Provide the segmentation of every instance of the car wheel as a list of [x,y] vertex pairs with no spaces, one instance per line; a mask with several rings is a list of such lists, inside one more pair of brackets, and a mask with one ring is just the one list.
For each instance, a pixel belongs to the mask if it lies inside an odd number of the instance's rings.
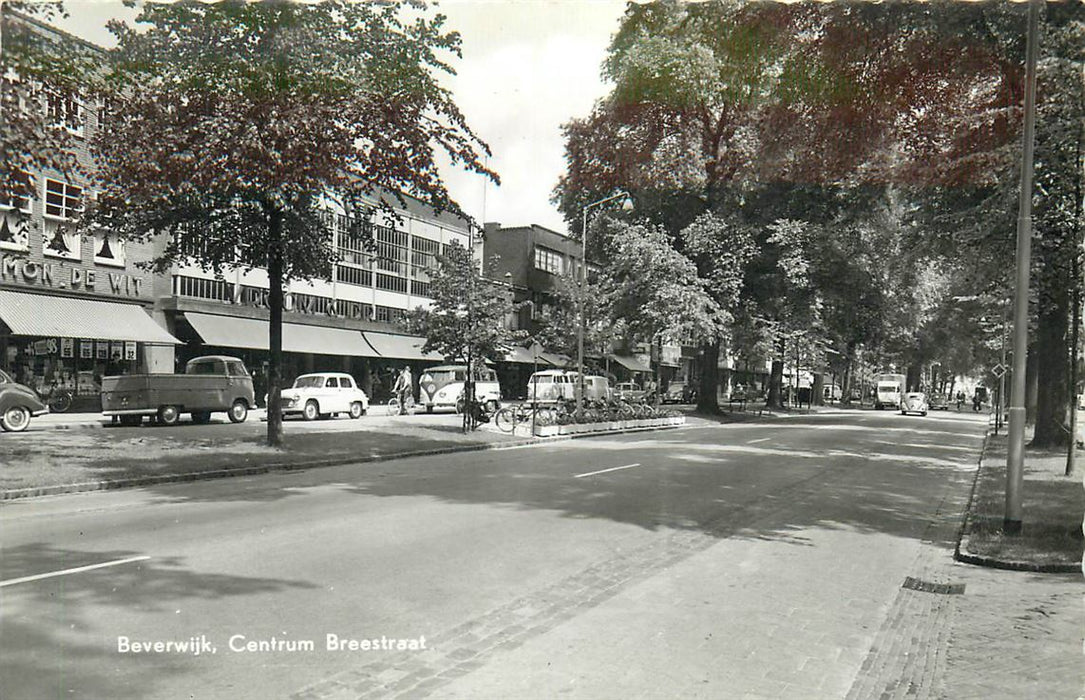
[[28,427],[31,417],[30,411],[26,408],[22,406],[13,406],[8,408],[0,418],[0,428],[7,432],[22,432]]
[[349,414],[350,418],[357,419],[361,417],[365,412],[361,402],[354,402],[350,404]]
[[303,411],[303,416],[305,420],[310,421],[317,419],[319,416],[319,406],[315,400],[309,400],[305,405]]
[[246,420],[248,413],[248,404],[241,400],[237,400],[232,405],[228,413],[229,420],[233,423],[241,423]]
[[159,408],[157,416],[159,423],[166,426],[176,425],[178,423],[180,416],[180,412],[177,406],[167,405]]

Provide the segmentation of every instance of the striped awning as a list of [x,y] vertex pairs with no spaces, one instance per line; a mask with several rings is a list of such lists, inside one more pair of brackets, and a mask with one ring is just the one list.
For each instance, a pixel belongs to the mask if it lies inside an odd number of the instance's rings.
[[439,362],[444,359],[440,354],[433,352],[423,353],[422,348],[426,339],[421,337],[386,333],[371,331],[366,331],[361,334],[378,357],[393,359]]
[[[375,357],[376,355],[364,340],[360,331],[331,327],[289,323],[282,323],[282,350],[288,352],[343,356],[363,356]],[[216,347],[269,350],[269,322],[265,320],[190,312],[186,312],[185,317],[205,344]]]
[[34,294],[0,290],[0,318],[13,335],[92,339],[116,341],[134,341],[152,344],[180,344],[178,340],[156,323],[141,305],[90,299]]

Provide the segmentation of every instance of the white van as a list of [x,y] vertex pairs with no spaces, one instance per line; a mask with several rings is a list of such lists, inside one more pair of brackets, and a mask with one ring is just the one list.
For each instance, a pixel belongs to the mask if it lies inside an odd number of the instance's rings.
[[[575,399],[578,373],[574,371],[558,370],[542,370],[532,374],[528,381],[526,394],[528,401],[533,403],[537,402],[544,403]],[[590,400],[607,400],[611,398],[612,392],[607,378],[599,375],[585,375],[585,396]]]
[[[425,369],[419,380],[420,404],[424,406],[427,412],[431,412],[436,408],[449,408],[461,410],[467,370],[466,365],[444,365]],[[482,403],[490,413],[500,405],[500,388],[495,371],[488,367],[476,367],[474,372],[476,401]]]

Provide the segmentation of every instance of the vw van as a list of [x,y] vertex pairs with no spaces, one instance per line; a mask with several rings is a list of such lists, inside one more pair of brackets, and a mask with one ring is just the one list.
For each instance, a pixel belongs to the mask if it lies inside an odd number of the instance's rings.
[[[435,409],[449,409],[462,410],[467,372],[467,365],[445,365],[428,368],[423,371],[419,380],[420,392],[420,402],[429,414]],[[500,388],[495,371],[488,367],[474,367],[474,375],[476,400],[484,405],[488,412],[493,412],[500,404]]]

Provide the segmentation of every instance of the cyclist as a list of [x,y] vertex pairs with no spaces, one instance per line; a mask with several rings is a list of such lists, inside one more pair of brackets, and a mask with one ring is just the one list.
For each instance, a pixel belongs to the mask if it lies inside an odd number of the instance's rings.
[[393,391],[398,400],[399,406],[399,415],[405,415],[407,412],[408,398],[411,394],[413,389],[413,383],[411,373],[409,366],[404,366],[397,379],[394,386]]

